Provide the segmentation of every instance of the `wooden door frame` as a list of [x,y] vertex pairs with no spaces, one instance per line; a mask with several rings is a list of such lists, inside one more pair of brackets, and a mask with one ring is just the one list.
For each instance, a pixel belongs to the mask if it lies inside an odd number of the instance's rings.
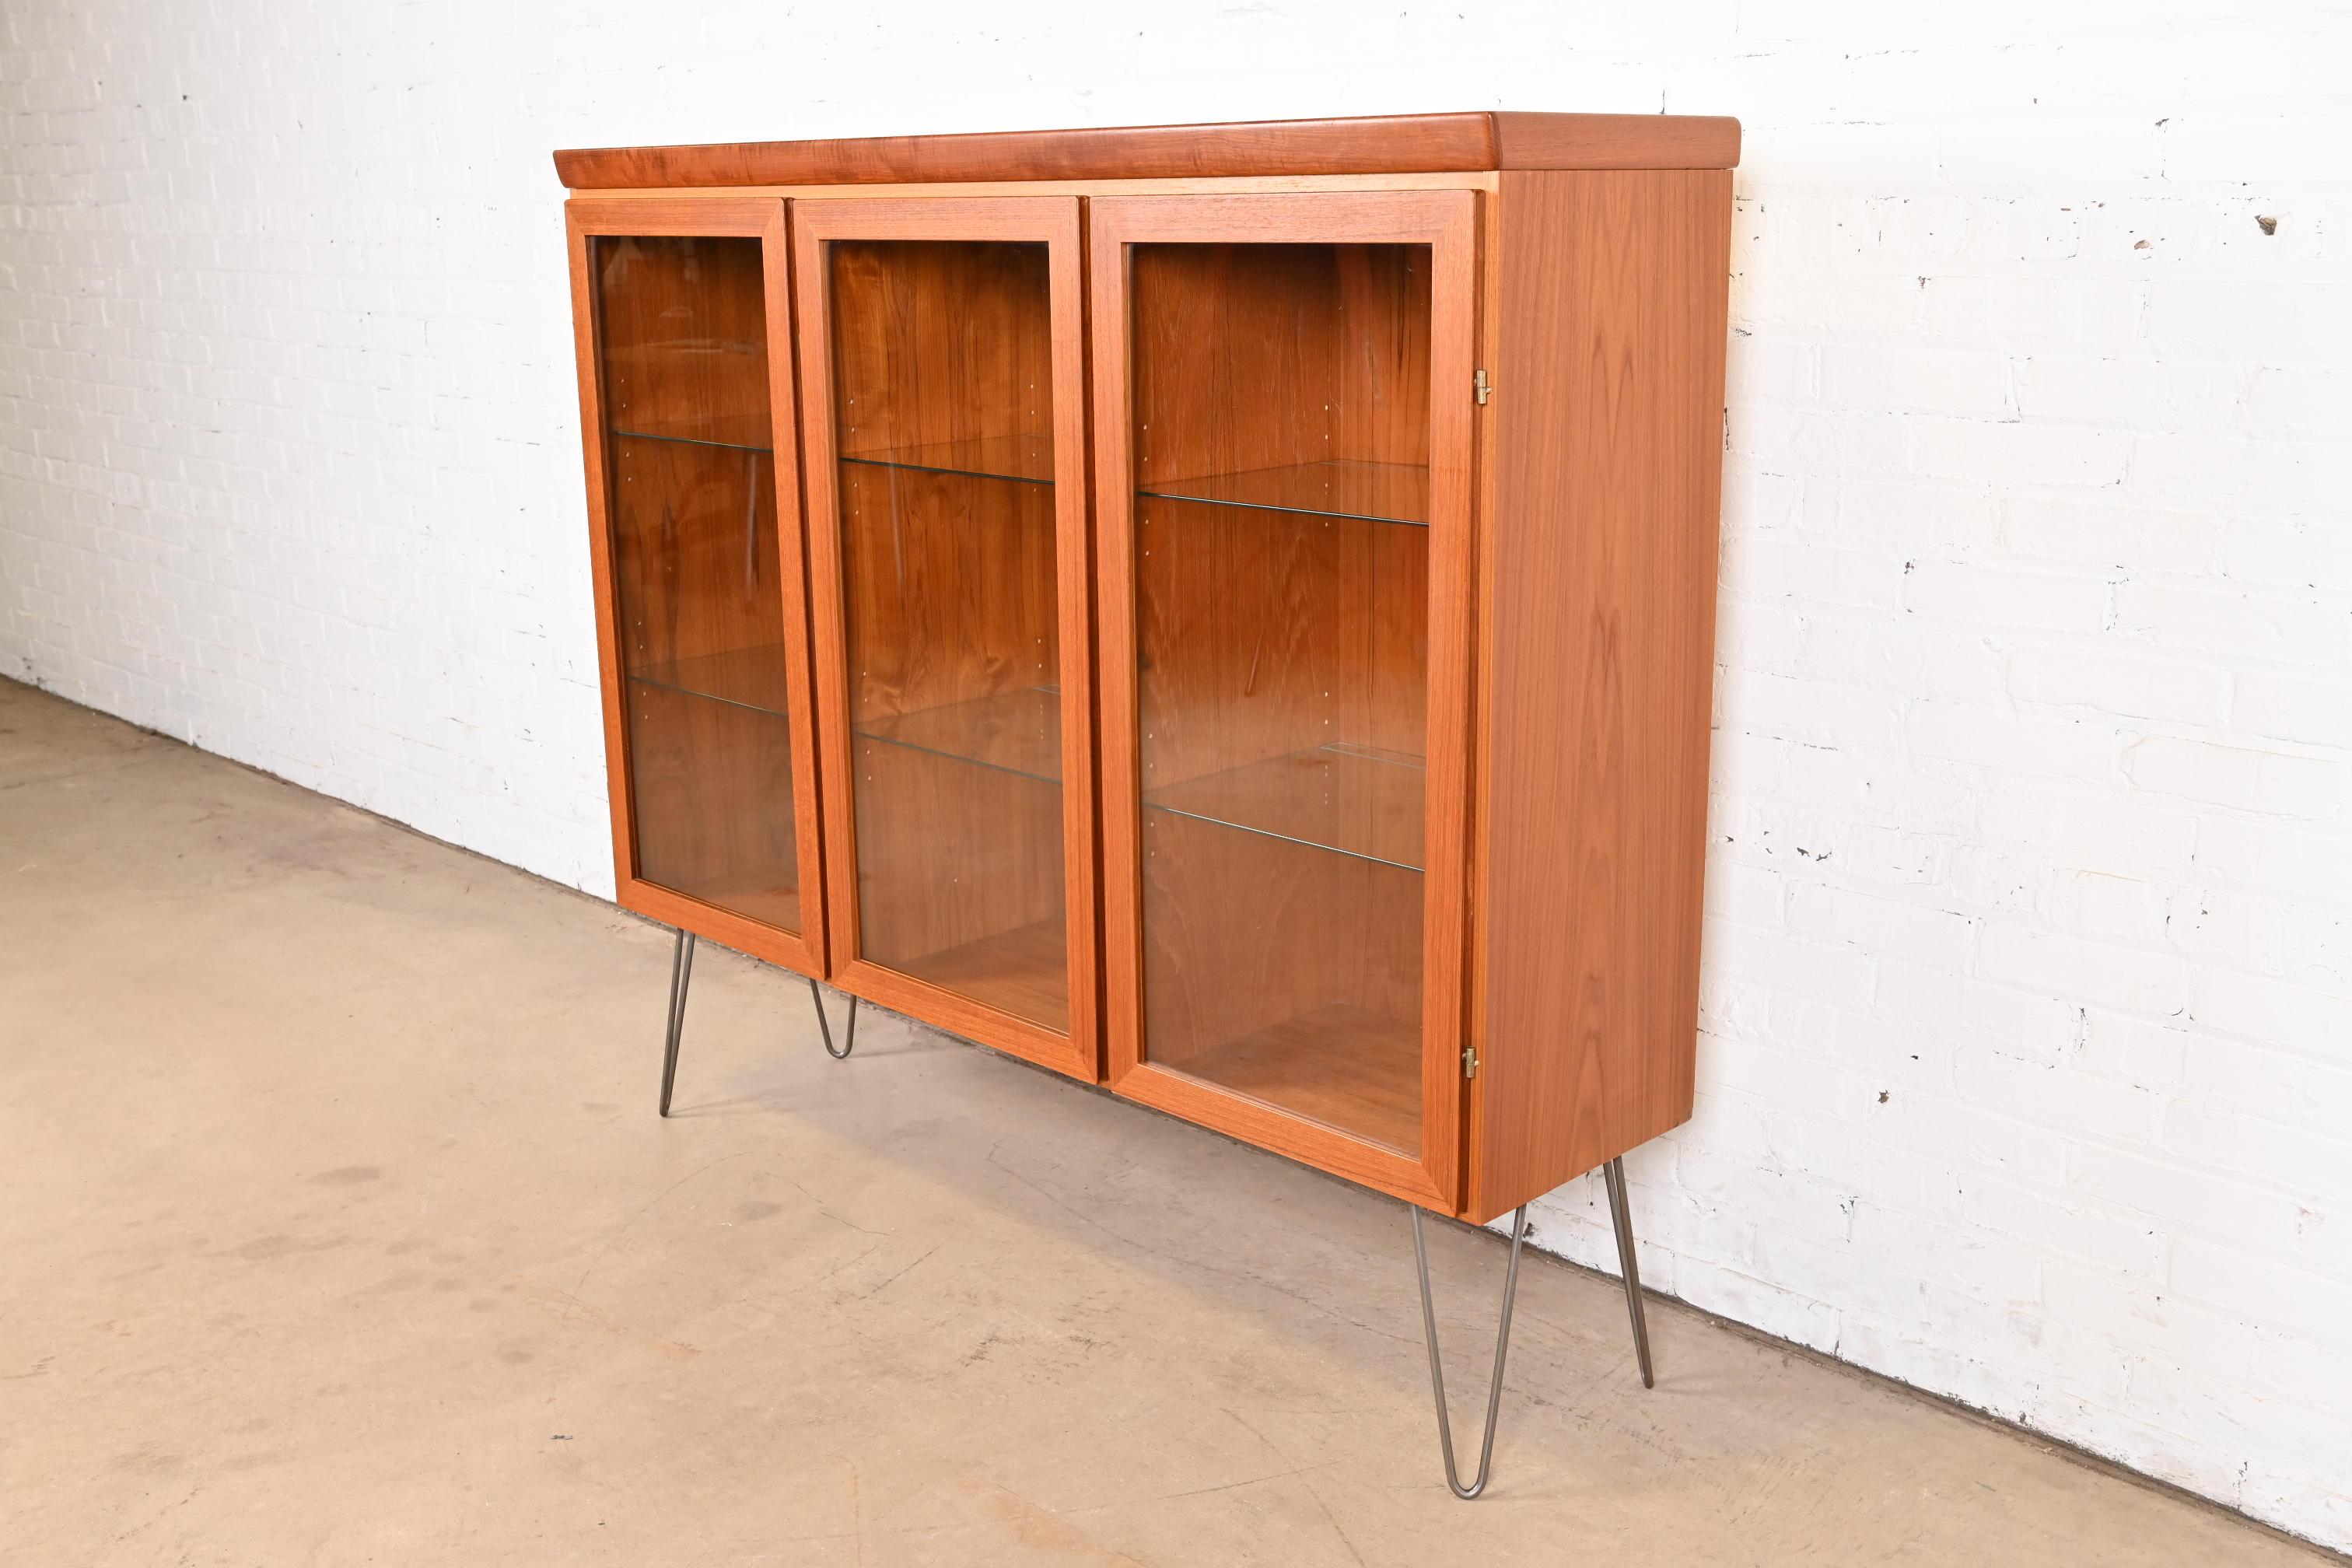
[[[821,695],[817,749],[825,789],[828,909],[835,984],[856,995],[1092,1083],[1100,1079],[1096,789],[1083,234],[1077,197],[1041,196],[803,199],[790,202],[803,422],[815,679]],[[846,616],[836,485],[830,279],[823,247],[836,240],[1040,241],[1048,247],[1055,445],[1055,576],[1061,689],[1065,906],[1069,993],[1066,1034],[860,957]]]
[[[810,667],[793,369],[792,295],[784,202],[770,197],[699,197],[656,203],[614,198],[572,197],[565,206],[595,605],[617,902],[619,906],[801,973],[818,977],[826,972],[827,931]],[[795,857],[803,897],[798,934],[644,879],[639,871],[614,569],[602,366],[597,357],[598,306],[589,266],[589,241],[597,237],[748,237],[761,241],[779,548],[793,778]]]
[[[1101,197],[1090,203],[1099,617],[1106,1013],[1109,1083],[1114,1091],[1423,1206],[1453,1214],[1463,1192],[1465,970],[1474,517],[1472,492],[1478,196],[1473,189]],[[1418,1159],[1152,1064],[1144,1057],[1139,731],[1132,483],[1129,246],[1145,243],[1386,243],[1428,245],[1432,250],[1431,481],[1423,1002],[1423,1145]]]

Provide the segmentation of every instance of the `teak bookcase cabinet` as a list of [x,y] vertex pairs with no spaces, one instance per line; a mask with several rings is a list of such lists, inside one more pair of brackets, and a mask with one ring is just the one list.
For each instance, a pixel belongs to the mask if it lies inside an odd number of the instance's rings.
[[667,1079],[697,934],[1436,1212],[1484,1223],[1683,1121],[1692,1105],[1735,121],[1694,118],[1474,113],[1352,121],[562,153],[620,902],[680,930]]

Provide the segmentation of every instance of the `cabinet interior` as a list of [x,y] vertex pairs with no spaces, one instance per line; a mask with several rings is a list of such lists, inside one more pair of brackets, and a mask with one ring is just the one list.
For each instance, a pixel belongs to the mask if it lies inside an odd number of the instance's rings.
[[834,240],[825,246],[851,745],[858,956],[1055,1031],[1069,1029],[1048,247],[1037,241]]

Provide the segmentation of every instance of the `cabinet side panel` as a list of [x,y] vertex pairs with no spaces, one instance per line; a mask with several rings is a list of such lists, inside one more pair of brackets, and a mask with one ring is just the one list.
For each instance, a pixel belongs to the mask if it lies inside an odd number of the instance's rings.
[[1692,1107],[1716,599],[1730,203],[1727,170],[1504,174],[1499,191],[1495,456],[1481,865],[1484,939],[1473,983],[1482,990],[1468,1215],[1489,1219],[1687,1120]]

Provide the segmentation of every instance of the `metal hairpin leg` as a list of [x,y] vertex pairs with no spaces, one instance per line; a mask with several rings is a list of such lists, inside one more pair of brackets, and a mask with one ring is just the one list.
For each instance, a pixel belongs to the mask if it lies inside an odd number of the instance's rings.
[[[698,938],[681,927],[676,934],[658,1113],[666,1118],[669,1115],[693,962]],[[835,1050],[817,981],[812,977],[808,980],[824,1048],[835,1060],[848,1058],[854,1047],[858,999],[852,994],[845,1030],[840,1048]]]
[[844,1037],[840,1049],[835,1049],[818,982],[811,976],[808,981],[824,1045],[827,1054],[836,1059],[845,1059],[853,1051],[859,998],[852,994]]
[[1645,1388],[1654,1387],[1653,1366],[1621,1157],[1611,1159],[1603,1168],[1641,1377]]
[[669,1113],[693,958],[697,942],[696,937],[681,928],[677,931],[673,961],[664,1065],[659,1100],[659,1114],[667,1119]]
[[1410,1205],[1426,1339],[1446,1479],[1454,1495],[1465,1500],[1475,1499],[1486,1487],[1496,1426],[1521,1249],[1526,1231],[1527,1209],[1523,1204],[1514,1215],[1511,1241],[1480,1460],[1475,1479],[1466,1487],[1459,1480],[1431,1292],[1422,1213],[1418,1206]]

